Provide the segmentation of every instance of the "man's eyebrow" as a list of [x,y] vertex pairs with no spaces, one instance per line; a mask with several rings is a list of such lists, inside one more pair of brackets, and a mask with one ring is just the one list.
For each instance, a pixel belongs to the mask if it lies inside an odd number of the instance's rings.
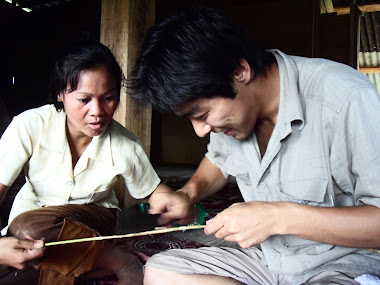
[[201,111],[201,108],[199,104],[196,104],[192,106],[186,113],[180,114],[179,115],[180,117],[185,118],[186,118]]

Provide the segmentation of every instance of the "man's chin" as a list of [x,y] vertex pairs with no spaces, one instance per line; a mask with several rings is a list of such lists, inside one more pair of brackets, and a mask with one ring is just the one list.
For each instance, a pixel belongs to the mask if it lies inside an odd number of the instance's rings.
[[250,134],[240,133],[236,133],[232,135],[233,138],[237,140],[244,140],[250,137],[252,135]]

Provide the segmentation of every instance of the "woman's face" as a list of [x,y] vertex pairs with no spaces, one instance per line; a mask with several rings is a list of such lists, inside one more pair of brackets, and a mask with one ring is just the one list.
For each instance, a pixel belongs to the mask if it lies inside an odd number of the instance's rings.
[[71,138],[80,138],[84,136],[91,138],[99,135],[105,131],[111,121],[118,104],[119,90],[117,90],[117,84],[102,64],[94,69],[81,71],[79,79],[78,85],[76,90],[71,91],[69,86],[64,94],[58,94],[58,101],[63,103],[67,118],[67,131]]

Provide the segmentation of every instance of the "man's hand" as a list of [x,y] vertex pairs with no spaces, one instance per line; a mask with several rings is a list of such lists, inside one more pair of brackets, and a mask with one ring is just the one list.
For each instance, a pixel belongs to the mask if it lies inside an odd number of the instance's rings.
[[44,253],[43,246],[44,246],[44,242],[40,240],[34,240],[29,236],[25,236],[26,240],[21,240],[14,237],[4,237],[0,238],[0,264],[3,265],[14,267],[21,270],[26,268],[29,262],[35,259],[42,257]]
[[276,214],[277,212],[275,204],[263,202],[246,202],[234,204],[220,213],[213,219],[208,221],[204,232],[209,235],[214,234],[216,238],[223,238],[227,241],[237,242],[242,248],[247,248],[260,243],[264,241],[274,234],[276,234],[275,229],[277,222]]
[[161,214],[158,220],[159,225],[167,226],[170,227],[170,223],[175,222],[181,224],[186,225],[193,222],[196,217],[196,209],[193,203],[191,203],[189,197],[181,191],[173,191],[167,186],[163,184],[160,184],[150,197],[148,202],[150,203],[149,212],[151,214]]

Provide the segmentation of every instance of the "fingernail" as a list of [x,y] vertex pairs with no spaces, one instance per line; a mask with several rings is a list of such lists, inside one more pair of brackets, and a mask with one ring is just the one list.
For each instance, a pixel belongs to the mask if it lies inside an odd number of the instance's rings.
[[41,241],[35,241],[35,245],[34,243],[35,247],[36,248],[42,248],[43,246],[43,242]]

